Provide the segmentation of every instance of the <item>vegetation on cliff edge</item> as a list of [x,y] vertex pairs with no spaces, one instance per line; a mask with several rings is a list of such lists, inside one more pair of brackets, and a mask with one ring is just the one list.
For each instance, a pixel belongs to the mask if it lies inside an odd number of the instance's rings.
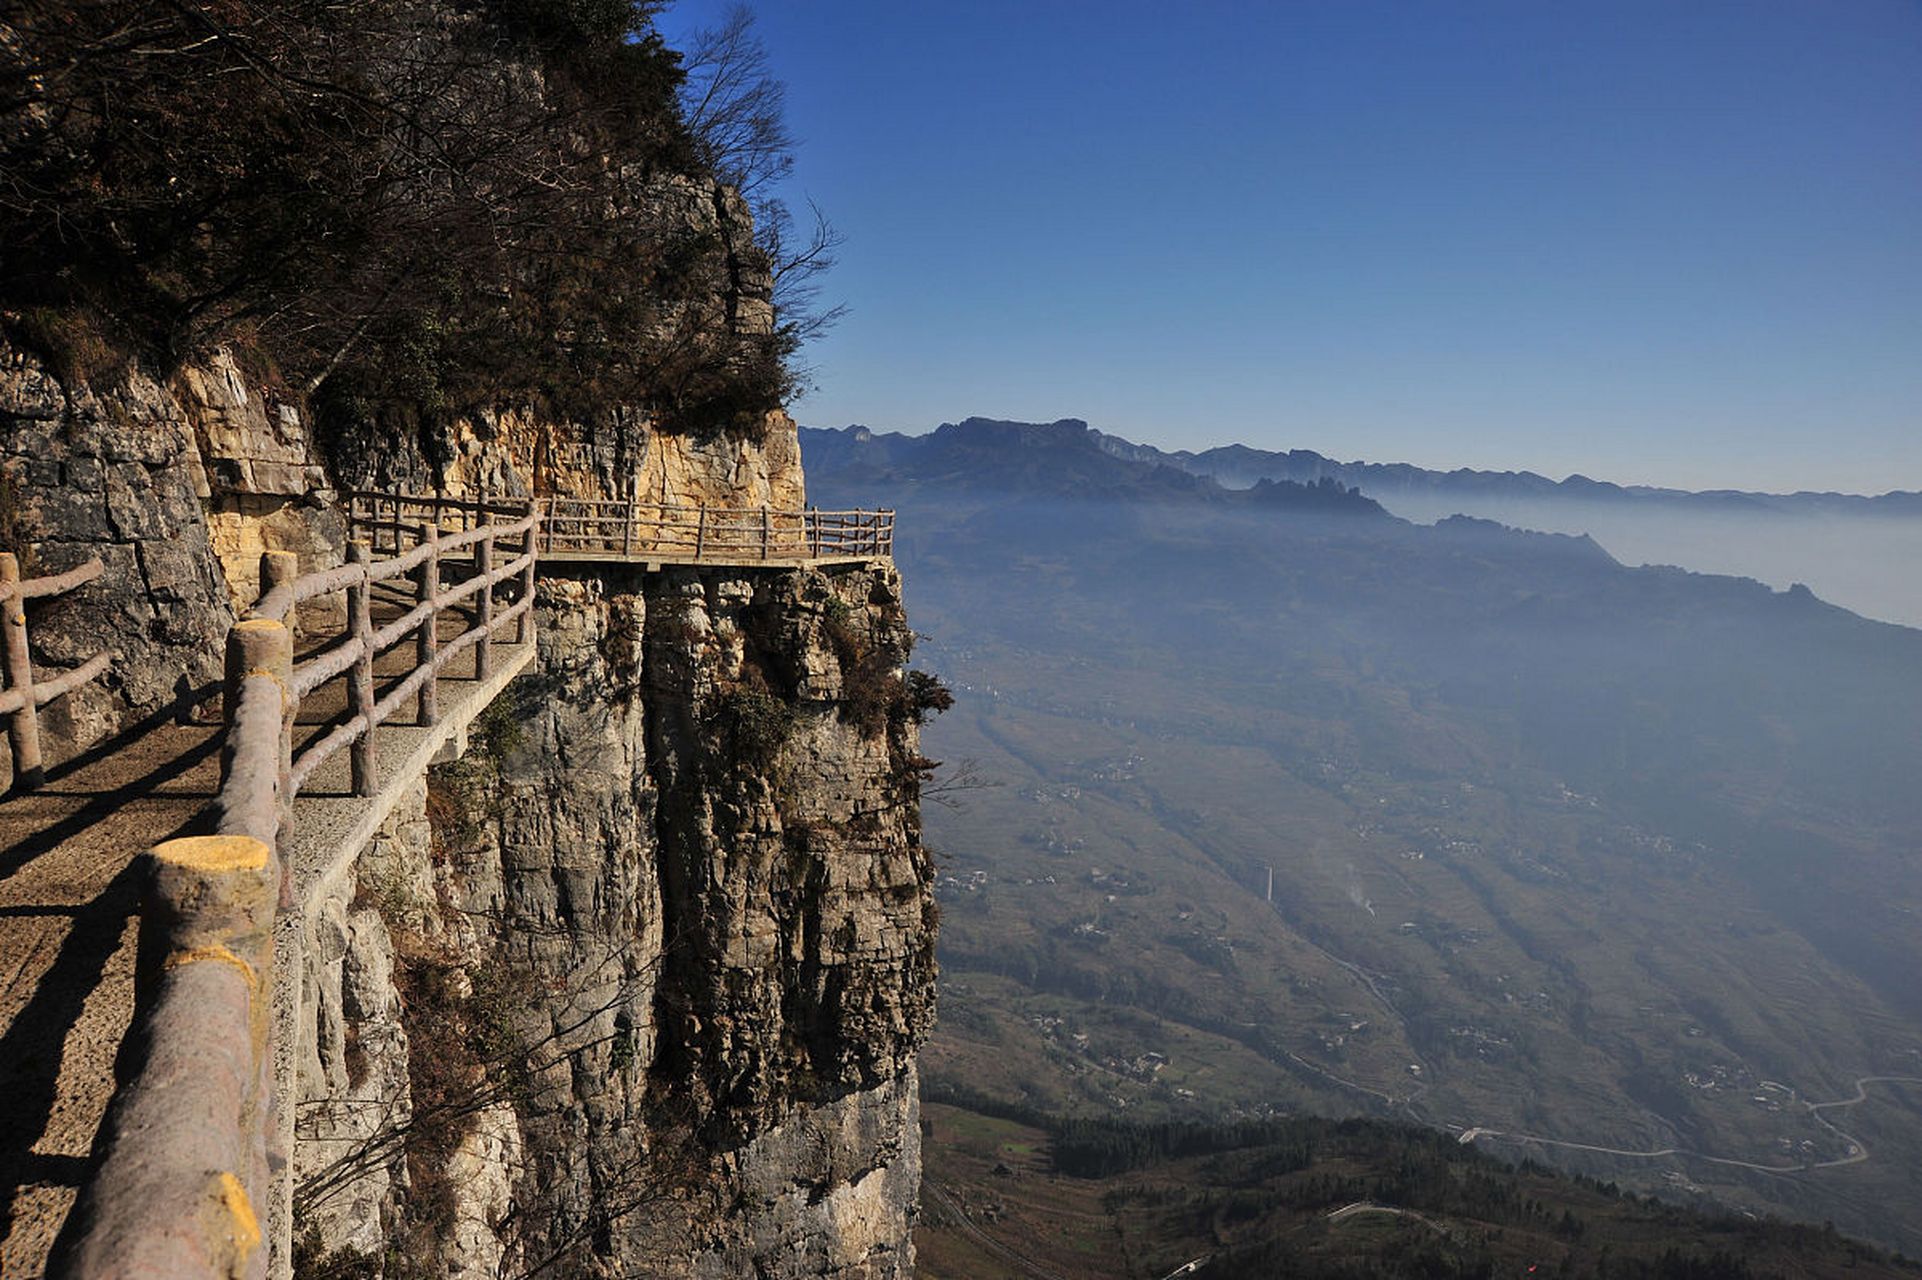
[[[579,414],[638,404],[672,430],[750,430],[792,391],[788,358],[810,322],[800,311],[769,325],[757,303],[799,253],[780,249],[786,219],[770,204],[759,239],[717,181],[750,180],[785,162],[777,90],[743,24],[703,43],[693,64],[693,129],[680,101],[691,71],[654,29],[657,0],[197,0],[22,0],[0,25],[0,235],[8,263],[0,303],[13,338],[49,357],[62,375],[103,375],[132,354],[166,369],[226,342],[282,393],[343,413],[440,414],[508,400],[531,400]],[[754,107],[744,136],[735,106],[744,95]]]

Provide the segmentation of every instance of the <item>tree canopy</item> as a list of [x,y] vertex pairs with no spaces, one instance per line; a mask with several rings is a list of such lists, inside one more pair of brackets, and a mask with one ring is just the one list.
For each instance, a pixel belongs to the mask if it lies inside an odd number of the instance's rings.
[[657,0],[19,0],[0,27],[0,303],[17,335],[77,374],[106,351],[135,354],[166,368],[224,341],[256,355],[292,392],[351,412],[394,403],[433,413],[509,398],[543,398],[568,411],[631,403],[682,429],[750,428],[792,390],[788,361],[805,321],[738,304],[770,293],[773,264],[717,178],[716,143],[689,128],[679,101],[688,73],[654,28]]

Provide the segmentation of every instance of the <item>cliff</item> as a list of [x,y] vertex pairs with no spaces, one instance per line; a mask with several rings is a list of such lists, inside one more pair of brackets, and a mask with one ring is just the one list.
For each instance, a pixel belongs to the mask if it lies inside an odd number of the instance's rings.
[[[538,583],[539,654],[458,759],[437,767],[372,844],[309,934],[295,1161],[299,1268],[306,1274],[607,1274],[823,1276],[908,1274],[919,1165],[915,1052],[932,1022],[935,920],[930,862],[919,838],[917,725],[928,708],[900,672],[912,640],[891,564],[800,567],[553,566]],[[792,422],[777,413],[756,434],[671,434],[637,413],[570,421],[521,405],[397,433],[366,430],[327,458],[304,411],[219,351],[161,382],[137,364],[110,386],[58,376],[12,345],[0,352],[1,534],[45,569],[101,554],[109,566],[101,581],[35,615],[36,659],[52,668],[105,643],[123,653],[110,675],[45,722],[55,762],[146,724],[199,714],[217,679],[220,638],[256,587],[250,567],[263,547],[298,551],[303,570],[337,562],[344,542],[336,486],[363,480],[457,492],[651,495],[726,506],[799,506],[805,495]]]
[[431,776],[414,806],[363,858],[353,890],[331,906],[310,977],[321,1008],[306,1070],[300,1200],[318,1245],[377,1252],[397,1236],[457,1274],[512,1274],[557,1258],[566,1274],[838,1276],[908,1274],[908,1223],[920,1173],[914,1052],[931,1023],[934,921],[928,857],[918,841],[913,717],[891,708],[865,722],[851,713],[877,654],[898,655],[907,640],[895,574],[880,567],[742,575],[710,570],[546,579],[542,587],[540,661],[466,757]]

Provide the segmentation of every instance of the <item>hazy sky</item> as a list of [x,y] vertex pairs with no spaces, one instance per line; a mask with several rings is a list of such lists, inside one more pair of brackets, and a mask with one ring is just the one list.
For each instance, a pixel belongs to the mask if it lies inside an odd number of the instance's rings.
[[[809,352],[818,388],[795,408],[804,423],[918,431],[972,414],[1039,421],[1067,416],[1169,448],[1233,442],[1428,465],[1513,468],[1693,487],[1922,489],[1922,5],[1911,0],[1698,0],[1627,3],[1130,0],[765,0],[754,7],[802,144],[794,193],[815,198],[848,239],[827,291],[851,313]],[[670,35],[717,19],[727,4],[681,0],[663,22]]]

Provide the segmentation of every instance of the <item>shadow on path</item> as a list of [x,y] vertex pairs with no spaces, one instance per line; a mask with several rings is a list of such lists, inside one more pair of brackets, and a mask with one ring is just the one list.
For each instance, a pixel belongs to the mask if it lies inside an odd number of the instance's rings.
[[[215,732],[182,727],[172,709],[131,727],[48,771],[48,786],[0,806],[0,840],[12,837],[0,854],[0,939],[19,966],[10,981],[23,984],[37,955],[58,947],[23,1002],[16,984],[5,1002],[12,1015],[0,1028],[0,1243],[10,1239],[24,1194],[32,1186],[80,1187],[89,1160],[72,1149],[37,1154],[33,1149],[50,1131],[75,1033],[138,912],[143,885],[138,854],[162,840],[197,832],[211,787],[169,787],[209,761],[219,746]],[[54,1145],[88,1140],[76,1131],[86,1122],[83,1108]],[[30,931],[41,920],[53,933]]]
[[[12,877],[35,859],[111,817],[131,802],[152,798],[160,786],[180,778],[211,757],[218,748],[218,736],[211,730],[180,729],[173,712],[151,718],[93,747],[80,756],[48,771],[47,785],[37,792],[11,799],[11,803],[43,803],[86,796],[84,803],[71,813],[14,841],[0,852],[0,881]],[[141,777],[91,788],[84,785],[84,772],[136,746],[158,748],[165,740],[149,738],[156,733],[180,736],[184,746]],[[169,798],[204,802],[213,798],[210,792]],[[58,785],[71,779],[75,785],[64,791]]]

